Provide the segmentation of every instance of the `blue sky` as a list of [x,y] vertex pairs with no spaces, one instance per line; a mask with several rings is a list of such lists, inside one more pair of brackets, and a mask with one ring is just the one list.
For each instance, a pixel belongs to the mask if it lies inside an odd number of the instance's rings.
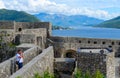
[[118,0],[0,0],[0,9],[4,8],[9,9],[11,9],[21,11],[25,11],[29,13],[34,14],[42,12],[54,14],[58,14],[73,15],[86,15],[92,17],[103,19],[110,19],[114,17],[116,17],[120,15],[120,5],[119,7],[120,1]]

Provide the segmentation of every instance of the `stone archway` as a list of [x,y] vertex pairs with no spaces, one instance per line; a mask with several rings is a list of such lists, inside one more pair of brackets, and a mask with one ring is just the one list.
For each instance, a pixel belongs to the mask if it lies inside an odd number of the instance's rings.
[[18,32],[21,32],[22,30],[22,28],[18,28]]
[[75,58],[76,56],[76,51],[74,50],[69,49],[71,50],[66,50],[64,56],[66,58]]

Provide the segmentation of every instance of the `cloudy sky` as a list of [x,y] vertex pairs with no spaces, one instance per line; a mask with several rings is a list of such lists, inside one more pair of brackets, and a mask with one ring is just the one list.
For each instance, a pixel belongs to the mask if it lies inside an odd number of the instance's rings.
[[120,0],[0,0],[0,9],[4,8],[7,9],[11,9],[21,11],[25,11],[29,13],[34,14],[42,12],[54,14],[54,13],[57,14],[74,15],[86,15],[92,17],[94,17],[102,19],[110,19],[112,18],[120,15],[120,8],[119,3],[120,5]]

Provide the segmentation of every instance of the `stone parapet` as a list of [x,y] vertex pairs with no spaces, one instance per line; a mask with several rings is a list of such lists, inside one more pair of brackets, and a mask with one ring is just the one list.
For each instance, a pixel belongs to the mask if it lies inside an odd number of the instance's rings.
[[19,70],[10,77],[11,78],[15,78],[19,76],[22,78],[33,78],[33,77],[35,73],[39,73],[41,76],[44,72],[45,71],[47,70],[51,73],[53,73],[53,62],[54,60],[53,47],[50,46],[49,48],[43,50],[42,53],[37,56],[23,67],[23,68]]
[[106,66],[107,74],[107,78],[115,78],[115,61],[114,52],[107,54],[106,59]]
[[[15,63],[16,57],[15,56],[1,63],[0,64],[0,77],[3,78],[9,78],[15,71],[16,73],[16,67]],[[25,51],[24,52],[24,66],[26,64],[36,56],[41,52],[39,52],[40,50],[37,46],[33,46],[33,47]]]

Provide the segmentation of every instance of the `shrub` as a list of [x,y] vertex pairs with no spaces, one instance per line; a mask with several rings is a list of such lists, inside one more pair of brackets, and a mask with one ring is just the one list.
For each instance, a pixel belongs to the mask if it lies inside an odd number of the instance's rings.
[[97,70],[93,77],[96,78],[104,78],[104,75],[98,70]]
[[54,75],[49,73],[48,70],[46,70],[43,75],[43,78],[54,78]]
[[87,71],[84,76],[84,78],[92,78],[92,76],[89,71]]
[[34,76],[34,78],[55,78],[53,74],[49,73],[47,69],[46,72],[45,70],[42,76],[41,77],[39,73],[35,73]]
[[43,78],[38,74],[40,73],[35,73],[34,76],[34,78]]
[[19,76],[15,77],[18,78],[22,78]]
[[88,71],[83,74],[81,70],[79,69],[77,69],[74,74],[74,78],[105,78],[105,77],[98,69],[94,74],[92,73],[91,73]]
[[82,71],[79,69],[78,68],[75,72],[74,76],[76,77],[74,78],[82,78]]

